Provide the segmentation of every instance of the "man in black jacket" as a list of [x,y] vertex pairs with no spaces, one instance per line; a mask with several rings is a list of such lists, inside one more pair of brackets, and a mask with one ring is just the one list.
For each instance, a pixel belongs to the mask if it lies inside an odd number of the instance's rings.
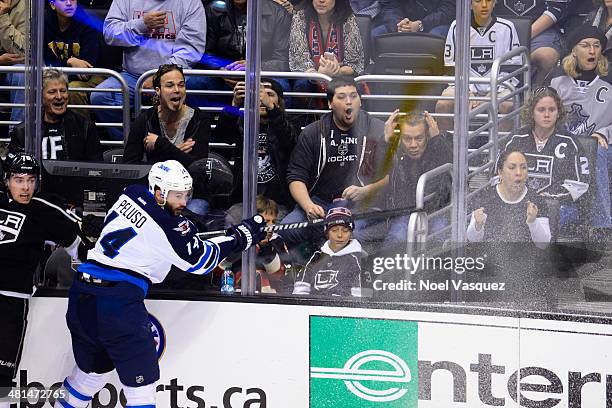
[[[434,119],[426,112],[413,112],[400,119],[398,109],[389,118],[385,124],[385,140],[392,145],[398,145],[397,150],[393,158],[393,164],[388,180],[386,209],[396,209],[406,207],[412,207],[416,205],[416,189],[418,181],[422,174],[448,163],[452,163],[453,158],[452,145],[452,135],[445,133],[441,133]],[[451,188],[451,177],[448,173],[430,179],[426,193],[436,193],[433,198],[424,203],[424,209],[427,213],[431,213],[449,204]],[[392,245],[406,242],[409,215],[405,215],[387,219],[387,231],[384,246]],[[429,233],[448,225],[448,221],[442,217],[429,220]],[[394,130],[399,125],[400,131],[399,137],[395,135]]]
[[[285,107],[283,89],[275,80],[263,79],[260,94],[261,107],[260,112],[260,131],[258,137],[258,162],[257,193],[273,200],[287,209],[293,208],[294,203],[285,180],[290,156],[296,144],[297,130],[289,122],[285,114]],[[242,202],[242,158],[244,125],[239,109],[244,105],[245,91],[245,82],[238,82],[234,88],[234,95],[231,107],[224,108],[213,134],[213,141],[236,144],[234,162],[234,186],[230,200],[234,203]]]
[[[67,109],[68,101],[68,77],[57,69],[47,68],[43,74],[43,121],[42,158],[55,160],[92,161],[102,161],[102,151],[99,139],[96,132],[95,125],[90,121]],[[12,132],[8,151],[18,151],[25,149],[25,125],[22,121]]]
[[[200,64],[200,69],[207,69],[237,71],[244,71],[246,62],[246,48],[247,0],[228,0],[211,2],[205,7],[207,23],[206,50]],[[283,7],[271,0],[263,0],[261,3],[262,17],[259,34],[261,38],[261,59],[263,71],[288,71],[289,35],[291,24],[291,17]],[[201,87],[211,90],[229,89],[236,81],[226,81],[226,86],[222,78],[201,78]],[[277,79],[284,91],[290,90],[289,82],[285,79]]]
[[387,32],[427,32],[441,36],[445,38],[451,23],[455,19],[456,9],[456,0],[380,0],[381,12],[379,16],[382,20],[383,26],[377,27],[373,30],[375,35]]
[[[283,219],[282,223],[302,222],[311,219],[324,218],[327,210],[334,206],[333,201],[337,199],[347,200],[353,208],[363,211],[372,206],[375,195],[386,184],[382,163],[388,147],[383,138],[384,130],[384,123],[361,110],[361,101],[354,80],[348,77],[337,77],[330,82],[327,95],[329,106],[332,112],[324,115],[320,120],[310,124],[301,133],[291,156],[287,173],[287,180],[290,192],[297,204],[292,212]],[[288,244],[293,245],[309,239],[314,242],[322,235],[314,228],[283,230],[281,234]],[[364,226],[362,222],[357,220],[355,234],[359,240]]]

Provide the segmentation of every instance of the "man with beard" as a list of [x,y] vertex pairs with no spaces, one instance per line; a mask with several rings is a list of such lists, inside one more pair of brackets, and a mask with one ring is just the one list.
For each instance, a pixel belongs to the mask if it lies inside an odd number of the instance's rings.
[[[285,181],[290,155],[296,144],[297,134],[295,127],[290,124],[285,114],[285,104],[282,86],[274,80],[263,78],[260,91],[260,127],[258,149],[258,168],[257,193],[273,200],[287,209],[292,207],[294,203]],[[234,186],[230,200],[232,204],[242,203],[242,160],[244,123],[239,110],[244,105],[245,93],[245,82],[238,82],[234,88],[234,94],[231,107],[224,108],[213,134],[214,141],[232,144],[236,144],[234,162]]]
[[[304,128],[292,153],[287,172],[287,180],[292,197],[297,203],[293,211],[284,218],[282,223],[292,223],[325,217],[326,211],[335,206],[332,201],[339,199],[348,201],[350,206],[363,211],[372,204],[372,198],[387,183],[381,168],[388,147],[383,138],[384,130],[384,123],[361,110],[361,100],[354,80],[349,77],[337,77],[330,82],[327,95],[330,113],[324,115],[317,121]],[[315,227],[281,231],[281,235],[289,245],[297,244],[310,238],[313,242],[319,239],[321,234]],[[355,236],[359,240],[365,223],[357,221],[355,227]]]
[[72,346],[76,364],[71,374],[64,382],[64,394],[55,404],[56,408],[74,407],[86,408],[95,394],[102,389],[116,368],[129,407],[155,407],[156,382],[160,377],[160,373],[156,348],[144,300],[150,285],[162,282],[171,270],[175,268],[198,275],[208,274],[231,253],[239,253],[258,243],[264,236],[262,215],[255,215],[228,229],[227,236],[202,241],[196,234],[197,230],[182,214],[192,189],[192,179],[186,169],[177,161],[170,160],[154,164],[149,173],[149,188],[139,185],[128,186],[107,215],[101,235],[93,249],[88,252],[87,259],[79,268],[70,291],[66,320],[72,337]]
[[[90,121],[68,109],[68,79],[65,74],[54,68],[48,68],[43,71],[43,126],[42,149],[42,159],[84,161],[102,161],[102,149],[96,132],[95,125]],[[23,150],[25,146],[25,123],[21,122],[11,133],[11,141],[9,145],[9,151]]]

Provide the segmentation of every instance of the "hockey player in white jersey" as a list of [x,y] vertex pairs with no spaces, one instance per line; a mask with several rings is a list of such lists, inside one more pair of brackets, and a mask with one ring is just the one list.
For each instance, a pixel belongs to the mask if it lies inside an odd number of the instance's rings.
[[[519,38],[514,24],[508,20],[496,17],[493,12],[497,0],[471,0],[472,17],[470,31],[470,77],[488,78],[491,74],[491,70],[494,60],[520,46]],[[454,68],[456,59],[456,21],[452,22],[446,40],[444,55],[445,67]],[[470,84],[470,95],[479,97],[490,96],[491,92],[489,84]],[[436,105],[436,113],[454,113],[454,100],[439,100]],[[440,118],[438,122],[440,129],[445,131],[452,130],[452,119]],[[503,114],[511,112],[514,104],[510,101],[505,101],[500,104],[499,112]],[[521,65],[521,59],[520,55],[504,62],[504,65]],[[455,87],[451,85],[443,92],[442,96],[454,96]],[[501,85],[496,91],[500,97],[506,95],[511,91]],[[513,86],[517,84],[517,80],[513,78],[507,82]],[[481,102],[472,102],[471,107],[473,109]],[[501,127],[508,126],[508,122],[503,122]]]
[[89,251],[87,262],[80,266],[70,291],[67,322],[72,338],[72,344],[76,365],[72,373],[64,382],[65,398],[58,400],[54,407],[86,408],[92,398],[106,383],[111,372],[116,369],[126,397],[128,407],[155,407],[155,382],[160,378],[154,339],[143,300],[151,284],[162,282],[173,266],[194,274],[207,274],[229,254],[243,251],[263,239],[264,217],[256,215],[229,229],[226,236],[205,240],[198,239],[194,225],[181,215],[191,194],[192,178],[184,167],[177,161],[169,160],[154,164],[149,173],[149,187],[134,185],[127,187],[106,216],[103,229],[94,249]]

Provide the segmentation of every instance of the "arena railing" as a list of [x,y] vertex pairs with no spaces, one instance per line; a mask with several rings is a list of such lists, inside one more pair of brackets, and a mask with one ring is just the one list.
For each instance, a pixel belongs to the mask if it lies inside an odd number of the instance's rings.
[[[488,142],[468,153],[468,159],[473,159],[482,153],[488,153],[488,160],[482,165],[476,168],[470,168],[468,180],[493,169],[499,150],[499,143],[504,141],[511,137],[508,133],[500,137],[499,123],[514,119],[514,125],[517,129],[520,125],[521,96],[525,98],[530,89],[530,76],[531,68],[527,47],[520,47],[493,61],[490,78],[482,78],[477,81],[470,77],[470,83],[490,83],[492,89],[497,89],[498,85],[506,87],[510,92],[500,97],[497,92],[491,92],[491,98],[470,112],[469,117],[470,121],[481,117],[485,115],[489,120],[477,129],[471,132],[469,140],[488,131],[489,137]],[[451,229],[450,225],[435,232],[430,235],[428,231],[428,220],[449,213],[453,203],[428,215],[424,210],[424,204],[433,194],[426,195],[426,185],[432,178],[447,172],[452,174],[452,164],[445,164],[422,175],[417,182],[416,193],[416,210],[411,215],[408,226],[407,239],[407,253],[411,255],[417,251],[421,251],[425,249],[429,239],[448,233]],[[523,64],[511,72],[500,74],[504,63],[518,55],[522,56]],[[512,99],[514,106],[514,110],[506,114],[498,114],[501,103]],[[506,82],[522,74],[519,87],[515,87]],[[487,183],[466,195],[467,200],[473,197],[486,187]]]
[[[81,68],[53,67],[69,75],[99,75],[107,77],[112,77],[118,80],[122,88],[110,88],[106,89],[98,88],[70,88],[69,91],[74,92],[122,92],[124,100],[129,100],[129,89],[127,83],[120,74],[113,70],[102,68]],[[131,121],[130,116],[130,107],[128,103],[121,106],[113,106],[93,105],[89,104],[87,105],[67,105],[71,109],[113,110],[122,110],[122,122],[96,122],[96,126],[101,127],[122,127],[125,135],[129,134]],[[3,66],[0,69],[0,73],[25,73],[25,67]],[[6,107],[15,108],[25,108],[25,103],[0,103],[0,108]],[[1,85],[0,90],[9,91],[24,91],[25,87],[18,87],[6,85]],[[124,141],[117,141],[103,140],[100,144],[111,146],[117,145],[122,146]],[[20,122],[5,120],[0,122],[0,126],[5,125],[16,125]],[[9,139],[0,139],[0,142],[9,142]]]

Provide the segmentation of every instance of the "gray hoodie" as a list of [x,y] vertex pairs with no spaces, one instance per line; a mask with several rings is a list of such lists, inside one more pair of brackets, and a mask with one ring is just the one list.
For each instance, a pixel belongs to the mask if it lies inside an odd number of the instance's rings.
[[[105,19],[103,33],[107,45],[125,47],[123,55],[123,69],[133,74],[139,75],[148,70],[155,69],[162,64],[173,63],[188,68],[192,66],[200,60],[205,50],[206,34],[206,19],[204,10],[201,0],[114,0]],[[143,14],[152,11],[166,11],[167,20],[165,28],[151,32],[146,28],[143,18]]]

